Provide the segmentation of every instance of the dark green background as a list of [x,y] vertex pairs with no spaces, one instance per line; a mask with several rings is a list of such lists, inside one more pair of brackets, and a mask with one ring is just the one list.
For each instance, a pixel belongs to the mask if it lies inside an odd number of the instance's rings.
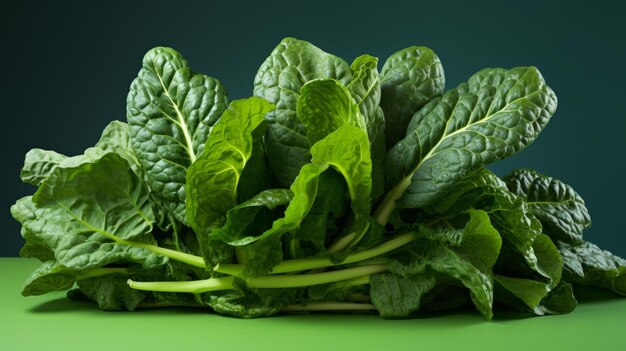
[[284,36],[292,36],[310,41],[327,51],[349,60],[364,52],[383,58],[408,45],[426,45],[438,53],[444,65],[448,87],[453,87],[483,67],[537,65],[559,98],[558,111],[537,142],[517,156],[491,166],[501,175],[516,167],[531,167],[572,184],[586,200],[593,219],[593,227],[584,235],[605,248],[626,256],[626,236],[622,229],[625,220],[626,128],[626,54],[624,10],[611,3],[597,0],[578,5],[571,2],[517,1],[491,3],[436,1],[315,1],[300,3],[293,1],[230,2],[152,1],[143,3],[127,1],[57,2],[3,1],[0,7],[1,126],[3,155],[0,256],[16,256],[22,243],[18,225],[9,215],[9,207],[17,198],[34,192],[33,188],[19,182],[19,171],[25,153],[35,146],[73,155],[96,142],[102,129],[112,119],[125,120],[125,100],[129,85],[139,69],[144,52],[156,45],[172,46],[184,54],[194,69],[222,80],[233,98],[250,96],[257,67]]

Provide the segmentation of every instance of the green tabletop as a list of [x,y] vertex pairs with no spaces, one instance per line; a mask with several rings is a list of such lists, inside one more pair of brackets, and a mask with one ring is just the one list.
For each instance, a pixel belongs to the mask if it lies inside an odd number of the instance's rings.
[[373,314],[309,314],[287,315],[261,319],[245,320],[219,316],[203,310],[169,309],[129,312],[103,312],[90,303],[68,301],[62,292],[44,296],[24,298],[20,294],[21,284],[38,263],[32,260],[16,258],[0,258],[0,278],[2,282],[0,290],[0,351],[29,350],[172,350],[176,351],[219,350],[437,350],[445,349],[568,350],[615,350],[624,349],[623,335],[626,330],[626,299],[593,290],[586,290],[578,297],[582,302],[574,312],[568,315],[536,317],[510,313],[496,313],[494,320],[487,322],[476,312],[464,311],[405,320],[384,320]]

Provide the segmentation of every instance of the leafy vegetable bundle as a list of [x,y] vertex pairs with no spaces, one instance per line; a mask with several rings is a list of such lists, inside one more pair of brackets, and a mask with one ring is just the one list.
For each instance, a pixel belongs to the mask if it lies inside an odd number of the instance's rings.
[[388,58],[379,73],[377,58],[363,54],[351,64],[304,41],[286,37],[262,64],[254,80],[254,97],[230,101],[219,80],[193,72],[181,55],[170,48],[157,47],[149,51],[127,97],[127,122],[111,121],[95,146],[74,158],[36,148],[27,153],[21,179],[38,187],[34,195],[19,199],[10,211],[21,224],[25,244],[20,254],[44,262],[28,279],[22,293],[26,296],[71,289],[69,298],[94,300],[104,311],[169,306],[209,307],[217,313],[245,318],[267,316],[284,311],[345,311],[374,310],[386,318],[405,318],[417,311],[448,310],[471,304],[488,320],[495,304],[539,314],[571,312],[577,304],[571,283],[601,286],[626,295],[626,261],[583,240],[582,233],[591,223],[584,201],[569,185],[529,169],[516,170],[501,180],[483,166],[517,153],[534,141],[556,110],[557,98],[535,67],[484,69],[459,86],[444,92],[444,72],[438,56],[426,47],[407,47]]

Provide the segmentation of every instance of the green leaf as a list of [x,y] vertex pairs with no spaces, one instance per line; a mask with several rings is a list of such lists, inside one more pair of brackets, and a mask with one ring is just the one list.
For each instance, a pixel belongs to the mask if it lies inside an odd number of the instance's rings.
[[39,149],[35,148],[27,152],[24,163],[20,173],[21,180],[25,183],[31,184],[37,186],[39,186],[61,162],[68,157],[53,151]]
[[303,252],[297,256],[305,257],[328,252],[325,243],[330,239],[337,236],[342,228],[340,219],[345,215],[349,205],[348,198],[344,195],[346,192],[346,185],[343,177],[339,174],[331,170],[327,170],[320,175],[319,184],[313,205],[306,216],[301,223],[300,229],[292,235],[294,240],[298,240],[302,249],[303,241],[311,244],[310,252]]
[[610,289],[619,294],[626,295],[626,260],[598,247],[597,245],[587,242],[577,245],[562,242],[558,242],[558,249],[563,258],[564,266],[564,279],[570,282],[578,284],[598,286]]
[[356,58],[352,63],[351,68],[353,79],[347,87],[358,106],[361,113],[364,117],[371,147],[373,188],[372,191],[372,199],[375,200],[384,192],[384,160],[386,152],[385,139],[385,117],[382,109],[379,105],[381,100],[381,83],[377,67],[378,63],[378,58],[367,55],[363,55]]
[[254,142],[253,132],[263,124],[265,115],[274,107],[263,99],[252,97],[252,98],[233,101],[213,128],[211,135],[206,144],[205,150],[189,168],[187,175],[187,221],[198,235],[200,240],[204,240],[215,226],[221,226],[228,210],[237,205],[237,191],[242,172],[251,156]]
[[347,125],[351,125],[362,129],[366,132],[366,125],[363,117],[360,112],[359,107],[352,97],[347,88],[338,81],[334,79],[317,79],[307,83],[301,88],[297,103],[297,116],[306,128],[306,135],[308,142],[312,145],[323,139],[328,135],[342,126]]
[[236,243],[238,239],[255,233],[256,234],[265,230],[267,224],[271,225],[275,218],[271,215],[272,211],[288,204],[293,199],[293,193],[287,189],[269,189],[261,192],[251,199],[232,208],[227,212],[225,224],[221,227],[212,231],[210,235],[214,238],[223,240],[223,241],[232,245]]
[[505,184],[495,174],[483,168],[476,171],[456,184],[440,201],[424,209],[435,217],[443,215],[447,216],[459,214],[469,209],[479,209],[488,212],[491,221],[509,247],[513,248],[505,258],[511,256],[511,260],[515,260],[515,255],[520,255],[530,267],[538,272],[542,271],[538,265],[536,256],[533,250],[533,243],[535,239],[542,231],[541,223],[535,218],[522,198],[508,191]]
[[186,60],[177,52],[171,48],[157,47],[147,52],[143,60],[143,65],[137,77],[131,85],[127,100],[127,115],[133,148],[145,172],[147,183],[150,189],[160,200],[163,207],[182,223],[186,223],[185,206],[185,185],[187,169],[202,152],[212,128],[227,107],[226,91],[217,79],[199,74],[193,74]]
[[167,261],[164,257],[154,254],[143,248],[128,246],[123,243],[127,240],[143,243],[155,244],[151,233],[154,216],[148,200],[148,193],[125,160],[115,153],[106,153],[96,160],[86,156],[69,159],[57,167],[42,184],[34,196],[21,199],[11,208],[12,215],[22,224],[24,230],[52,251],[58,263],[70,269],[83,270],[120,262],[136,262],[148,267],[158,266]]
[[509,190],[519,196],[523,197],[534,215],[542,223],[544,231],[554,240],[558,240],[574,244],[582,244],[582,231],[591,225],[591,220],[584,201],[572,187],[558,180],[527,169],[521,169],[513,172],[504,178]]
[[[503,252],[503,256],[508,255],[504,261],[500,262],[496,269],[504,272],[500,274],[496,275],[496,281],[509,292],[502,299],[497,293],[496,298],[508,304],[508,294],[524,303],[529,310],[537,314],[541,314],[545,313],[540,304],[557,285],[560,281],[563,268],[563,261],[556,247],[547,235],[543,234],[538,234],[533,242],[533,253],[536,259],[536,263],[537,268],[529,267],[525,267],[521,264],[515,262],[516,258],[512,256],[509,252]],[[535,271],[540,272],[543,276],[536,277]],[[515,302],[512,307],[516,307]],[[508,274],[505,270],[509,270]]]
[[535,67],[519,67],[510,70],[500,69],[485,69],[472,76],[469,81],[447,92],[443,97],[433,100],[414,115],[407,129],[406,137],[396,144],[389,152],[386,159],[386,180],[390,190],[377,215],[380,220],[386,219],[396,200],[398,206],[408,208],[423,207],[436,202],[463,178],[480,167],[493,161],[513,155],[531,143],[548,122],[556,107],[556,97]]
[[371,287],[370,294],[373,303],[379,311],[381,317],[386,318],[403,318],[408,317],[411,313],[420,309],[422,297],[435,286],[436,282],[435,277],[428,275],[414,275],[410,277],[404,277],[389,273],[383,273],[370,276],[370,283]]
[[500,252],[502,241],[499,234],[492,225],[486,211],[475,210],[469,212],[470,218],[462,232],[462,238],[457,245],[452,245],[450,240],[445,236],[450,232],[443,232],[438,235],[434,232],[426,233],[426,237],[419,240],[390,257],[395,261],[388,265],[391,272],[408,278],[416,274],[437,274],[446,276],[459,281],[470,291],[470,296],[475,305],[484,317],[488,319],[492,318],[493,290],[493,278],[492,269]]
[[99,140],[94,146],[108,152],[115,152],[128,162],[131,168],[140,179],[144,179],[145,175],[140,162],[135,154],[132,144],[130,129],[127,123],[119,121],[112,121],[104,129]]
[[58,263],[54,259],[45,262],[29,276],[25,284],[22,293],[23,296],[41,295],[53,291],[61,291],[70,289],[76,281],[84,279],[89,279],[93,277],[103,277],[110,274],[125,274],[126,268],[121,267],[103,268],[94,268],[85,270],[81,269],[72,269],[64,266]]
[[[256,250],[277,252],[280,243],[279,239],[283,234],[298,230],[303,220],[307,215],[312,207],[316,197],[320,175],[331,166],[343,176],[347,183],[351,201],[351,206],[356,218],[354,227],[355,231],[363,230],[368,224],[369,202],[371,187],[371,163],[369,151],[369,144],[365,130],[347,125],[338,129],[314,145],[311,150],[313,158],[311,163],[305,165],[290,188],[294,196],[284,212],[284,216],[274,221],[271,228],[260,234],[242,236],[229,241],[229,245],[244,246],[259,241],[258,246],[243,248],[251,253]],[[255,253],[255,260],[249,258],[249,263],[246,268],[249,274],[253,270],[260,274],[269,272],[273,266],[281,262],[274,257]]]
[[413,115],[428,102],[443,93],[445,84],[444,72],[440,60],[434,52],[426,47],[411,46],[392,54],[386,61],[381,72],[382,81],[381,86],[382,97],[379,105],[384,109],[386,144],[389,148],[394,145],[405,135],[409,121]]
[[574,295],[572,285],[566,282],[562,281],[541,301],[540,305],[537,309],[537,314],[542,314],[546,313],[551,314],[564,314],[572,312],[577,307],[578,303]]
[[127,285],[128,276],[120,274],[113,274],[105,276],[77,281],[78,285],[82,293],[91,300],[97,303],[100,310],[113,311],[119,311],[126,310],[131,311],[135,310],[142,301],[146,298],[147,294],[143,291],[132,289]]
[[27,280],[22,291],[22,296],[28,296],[41,295],[49,292],[67,290],[73,286],[78,276],[77,271],[68,269],[52,260],[43,263],[40,267],[35,270]]
[[312,163],[305,165],[291,187],[294,197],[285,211],[284,217],[274,221],[272,228],[257,236],[246,236],[228,242],[232,245],[240,246],[248,244],[257,240],[299,229],[300,224],[311,208],[315,199],[320,175],[331,166],[343,176],[347,183],[354,213],[358,216],[366,216],[369,211],[369,194],[371,187],[371,161],[369,157],[369,147],[367,136],[363,130],[347,125],[338,129],[313,146],[311,150],[313,157]]
[[334,78],[344,85],[348,84],[352,78],[349,65],[342,59],[323,51],[310,43],[292,38],[284,38],[259,68],[254,81],[254,95],[264,98],[277,106],[276,110],[266,116],[269,123],[266,136],[267,150],[269,163],[274,172],[281,187],[289,187],[297,176],[302,166],[310,162],[311,158],[309,150],[310,145],[306,137],[306,129],[297,116],[297,102],[302,86],[309,81],[320,78]]

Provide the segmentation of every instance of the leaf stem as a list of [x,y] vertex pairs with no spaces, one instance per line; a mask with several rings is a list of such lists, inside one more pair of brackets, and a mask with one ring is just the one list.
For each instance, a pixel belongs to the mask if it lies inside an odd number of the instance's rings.
[[115,240],[119,244],[136,247],[142,248],[154,253],[179,261],[193,266],[202,268],[206,268],[204,260],[202,257],[189,254],[175,250],[165,248],[154,245],[143,243],[134,242],[121,239]]
[[148,291],[171,292],[176,292],[195,293],[193,294],[222,290],[230,290],[234,289],[233,282],[235,277],[222,277],[220,278],[214,278],[202,280],[190,281],[171,281],[149,282],[138,282],[130,279],[127,281],[129,286],[134,289]]
[[[387,271],[386,265],[373,265],[371,266],[362,266],[321,273],[309,274],[288,275],[253,277],[245,279],[247,287],[256,288],[287,288],[302,287],[343,281],[366,276]],[[134,289],[148,291],[193,293],[195,294],[213,291],[235,289],[233,284],[235,277],[223,277],[192,281],[171,281],[149,282],[139,282],[128,279],[128,285]]]
[[396,207],[396,201],[401,198],[404,192],[408,187],[411,183],[411,175],[406,177],[402,178],[402,180],[388,192],[383,201],[379,206],[375,212],[374,217],[378,223],[384,226],[387,222],[391,214]]
[[[270,274],[276,274],[294,272],[335,266],[354,263],[375,257],[384,254],[407,244],[415,239],[414,233],[406,233],[377,246],[373,248],[365,250],[348,255],[344,261],[339,263],[332,262],[329,258],[315,258],[287,260],[274,267]],[[236,276],[240,276],[244,270],[245,266],[236,264],[218,264],[213,271]]]
[[356,267],[321,273],[289,275],[281,275],[256,277],[246,278],[246,285],[253,288],[287,288],[302,287],[330,283],[369,275],[388,271],[385,265],[375,265],[373,266],[368,266]]

